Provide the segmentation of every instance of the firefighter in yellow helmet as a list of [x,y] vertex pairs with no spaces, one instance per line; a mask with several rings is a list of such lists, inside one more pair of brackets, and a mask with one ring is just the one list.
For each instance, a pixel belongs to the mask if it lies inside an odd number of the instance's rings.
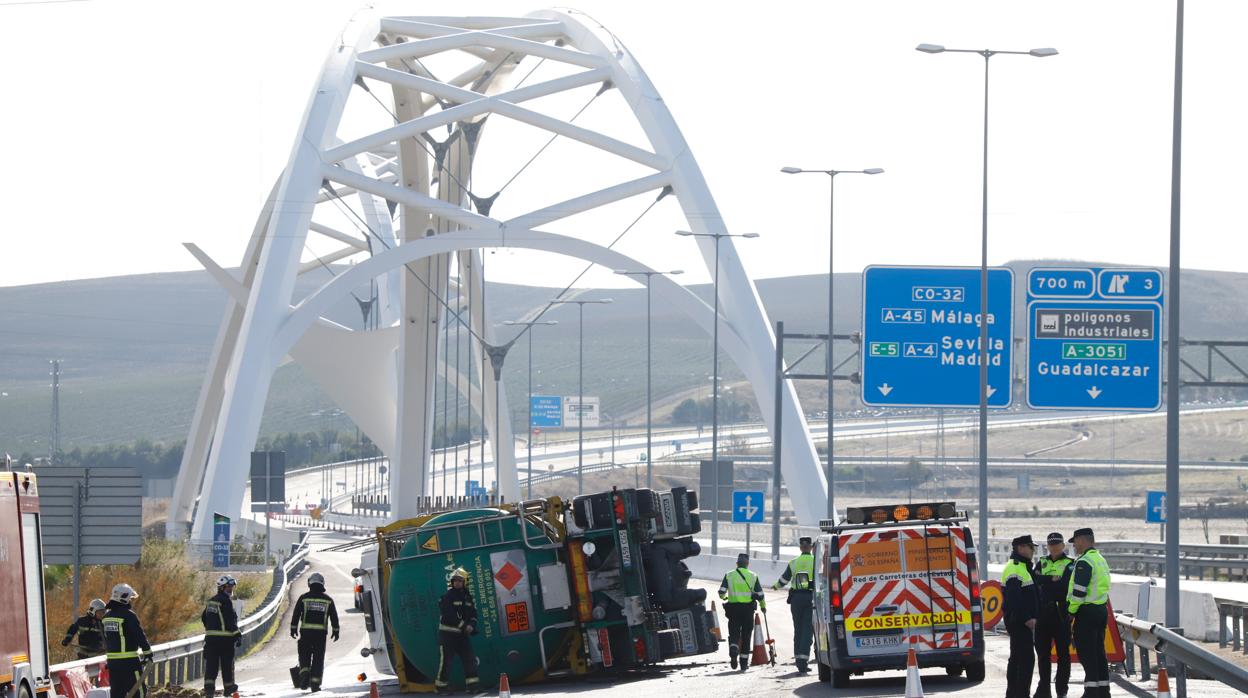
[[471,636],[477,633],[477,615],[471,594],[467,587],[469,576],[467,571],[457,567],[450,576],[448,589],[439,602],[440,618],[438,629],[439,656],[440,660],[438,673],[434,684],[439,693],[449,691],[452,659],[459,656],[465,678],[465,688],[471,691],[475,689],[479,682],[476,657],[471,644]]

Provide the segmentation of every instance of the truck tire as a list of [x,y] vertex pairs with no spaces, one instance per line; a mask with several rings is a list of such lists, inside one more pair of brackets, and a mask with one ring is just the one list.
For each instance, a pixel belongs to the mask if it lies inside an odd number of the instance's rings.
[[32,698],[29,688],[24,682],[19,687],[17,695],[17,698]]
[[986,673],[985,664],[983,661],[969,663],[965,665],[966,678],[971,683],[980,683],[984,681]]
[[820,682],[827,683],[831,680],[831,667],[821,662],[817,662],[817,671]]
[[832,670],[832,686],[835,688],[849,688],[851,671],[847,670]]

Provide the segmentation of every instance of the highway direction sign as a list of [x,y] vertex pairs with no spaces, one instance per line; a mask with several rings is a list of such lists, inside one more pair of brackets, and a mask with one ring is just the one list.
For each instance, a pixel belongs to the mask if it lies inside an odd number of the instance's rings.
[[[876,406],[914,406],[973,407],[979,405],[980,269],[968,267],[909,267],[869,266],[864,271],[862,359],[862,399],[865,404]],[[988,405],[995,408],[1008,407],[1011,399],[1013,272],[1007,268],[989,269],[988,296]]]
[[1027,397],[1029,406],[1038,409],[1091,409],[1121,411],[1152,411],[1161,407],[1163,279],[1161,272],[1153,269],[1091,268],[1033,268],[1028,275],[1028,364]]
[[1145,512],[1146,516],[1145,523],[1156,523],[1160,524],[1166,522],[1166,493],[1163,491],[1148,491]]
[[732,523],[764,523],[764,493],[760,491],[733,491],[732,502]]
[[563,407],[563,397],[557,396],[531,395],[532,427],[552,427],[557,428],[562,427]]

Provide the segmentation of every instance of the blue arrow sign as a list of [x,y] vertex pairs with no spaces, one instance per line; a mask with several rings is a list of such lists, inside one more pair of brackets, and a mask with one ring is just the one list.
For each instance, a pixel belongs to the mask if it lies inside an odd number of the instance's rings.
[[732,523],[764,523],[764,493],[760,491],[733,491],[732,502]]
[[530,427],[551,427],[558,428],[563,426],[563,398],[559,396],[532,395],[531,400],[532,422]]
[[[876,406],[914,406],[973,407],[979,405],[980,275],[979,268],[870,266],[863,271],[862,399],[865,404]],[[988,406],[996,408],[1008,407],[1011,400],[1013,273],[1009,268],[989,269],[988,294]]]
[[1147,491],[1146,512],[1146,523],[1166,523],[1166,493],[1163,491]]
[[1121,411],[1152,411],[1161,407],[1163,280],[1161,272],[1153,269],[1037,268],[1028,273],[1028,368],[1027,391],[1028,406],[1037,409],[1091,409]]

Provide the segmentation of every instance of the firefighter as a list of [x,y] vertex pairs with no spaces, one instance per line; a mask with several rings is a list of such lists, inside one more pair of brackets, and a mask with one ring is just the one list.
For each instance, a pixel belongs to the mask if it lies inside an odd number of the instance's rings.
[[1035,661],[1035,644],[1033,632],[1037,623],[1038,599],[1030,568],[1035,546],[1031,536],[1025,535],[1013,539],[1011,556],[1002,573],[1004,619],[1010,642],[1010,652],[1007,667],[1007,681],[1006,698],[1030,698],[1030,687]]
[[1037,664],[1039,679],[1033,698],[1048,698],[1052,695],[1050,685],[1052,674],[1050,646],[1056,645],[1057,667],[1054,683],[1057,698],[1066,698],[1071,666],[1070,651],[1070,621],[1066,606],[1066,598],[1073,561],[1065,552],[1065,540],[1060,532],[1052,532],[1047,537],[1048,555],[1041,558],[1034,567],[1033,576],[1039,591],[1039,612],[1035,629]]
[[468,572],[462,568],[457,568],[451,573],[448,590],[439,601],[440,618],[438,628],[439,668],[434,687],[439,693],[448,692],[453,659],[459,657],[465,677],[466,690],[473,691],[479,682],[477,664],[470,637],[476,634],[477,616],[472,596],[467,586],[469,578]]
[[1104,643],[1108,620],[1106,604],[1109,598],[1111,578],[1107,563],[1096,547],[1092,528],[1076,529],[1069,542],[1073,544],[1077,555],[1068,585],[1067,610],[1074,619],[1072,631],[1073,643],[1084,671],[1084,698],[1100,698],[1110,696],[1108,664],[1104,647]]
[[290,635],[298,640],[299,676],[301,689],[319,692],[323,673],[327,637],[332,626],[332,640],[338,642],[340,633],[339,621],[334,602],[325,592],[325,578],[319,573],[312,573],[308,579],[309,591],[300,596],[293,609]]
[[791,606],[791,613],[794,625],[794,654],[797,670],[804,673],[808,671],[808,659],[813,633],[813,591],[814,559],[812,553],[812,538],[802,536],[799,540],[800,554],[790,562],[778,580],[771,586],[775,590],[791,584],[786,602]]
[[235,579],[227,574],[217,579],[217,594],[210,598],[200,618],[205,628],[204,661],[204,698],[211,698],[215,693],[216,676],[220,670],[224,695],[230,696],[238,687],[235,681],[234,670],[235,648],[241,646],[242,637],[232,599],[232,595],[237,583]]
[[78,659],[83,659],[104,653],[105,649],[101,622],[105,615],[106,605],[102,599],[93,599],[85,613],[71,624],[61,642],[62,647],[70,646],[77,634],[77,642],[74,648]]
[[[106,651],[107,666],[110,678],[110,698],[146,698],[146,690],[142,683],[144,666],[152,651],[139,619],[132,609],[132,602],[139,594],[128,584],[120,583],[113,587],[110,600],[106,605],[106,613],[101,622]],[[130,693],[137,686],[137,691]]]
[[753,618],[756,607],[761,607],[765,614],[766,608],[764,595],[757,575],[748,569],[749,556],[741,552],[738,556],[736,567],[724,576],[719,589],[719,597],[724,603],[724,609],[728,621],[730,661],[732,668],[744,671],[748,668],[752,645]]

